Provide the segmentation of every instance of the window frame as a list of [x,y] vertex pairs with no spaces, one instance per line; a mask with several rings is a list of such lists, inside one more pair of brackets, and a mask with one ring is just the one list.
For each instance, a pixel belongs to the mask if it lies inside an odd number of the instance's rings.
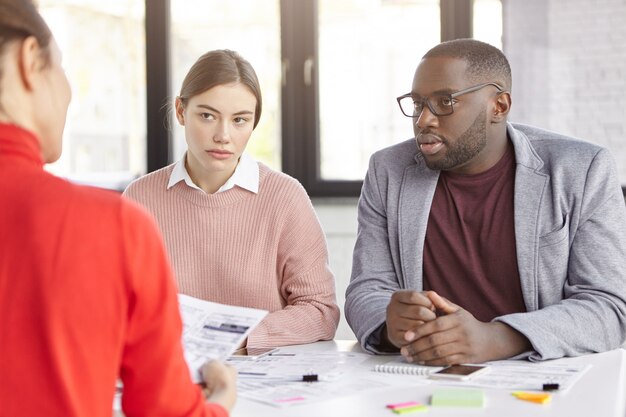
[[146,133],[147,173],[152,172],[166,166],[172,162],[173,146],[173,140],[171,132],[167,127],[166,121],[168,117],[166,104],[169,99],[172,74],[170,55],[170,0],[145,0],[146,59],[146,82],[147,86],[146,97],[147,102],[146,115],[147,128]]

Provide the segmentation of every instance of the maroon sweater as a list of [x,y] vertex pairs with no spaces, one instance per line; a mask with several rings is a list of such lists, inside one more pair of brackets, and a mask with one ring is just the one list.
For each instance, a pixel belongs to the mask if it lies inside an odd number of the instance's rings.
[[442,172],[436,188],[428,222],[424,251],[424,290],[433,290],[472,313],[477,319],[487,322],[498,316],[511,313],[526,311],[521,290],[516,253],[513,200],[515,173],[515,162],[512,146],[497,164],[485,172],[474,175],[464,175]]

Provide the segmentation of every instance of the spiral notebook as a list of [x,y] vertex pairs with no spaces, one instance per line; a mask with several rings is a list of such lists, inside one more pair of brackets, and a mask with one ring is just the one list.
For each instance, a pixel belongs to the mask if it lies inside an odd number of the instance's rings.
[[399,358],[384,364],[379,364],[374,367],[374,371],[379,372],[395,374],[427,376],[433,372],[440,370],[443,367],[419,365],[407,362],[401,357]]

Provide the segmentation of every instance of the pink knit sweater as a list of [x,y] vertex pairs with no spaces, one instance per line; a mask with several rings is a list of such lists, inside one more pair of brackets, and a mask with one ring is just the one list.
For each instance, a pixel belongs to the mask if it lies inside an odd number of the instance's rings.
[[130,184],[124,195],[142,204],[155,216],[165,240],[181,293],[215,302],[264,309],[270,312],[249,336],[247,346],[252,347],[300,344],[333,339],[339,320],[339,310],[336,304],[334,278],[328,266],[328,256],[325,238],[309,198],[302,186],[294,179],[260,164],[260,178],[258,194],[236,187],[224,192],[210,195],[191,188],[181,181],[168,190],[166,189],[173,165],[148,174]]

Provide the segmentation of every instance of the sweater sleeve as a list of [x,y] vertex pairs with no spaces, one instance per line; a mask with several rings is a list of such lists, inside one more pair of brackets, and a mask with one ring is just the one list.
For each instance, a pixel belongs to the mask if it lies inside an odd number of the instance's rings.
[[148,415],[171,416],[205,416],[226,417],[229,413],[219,405],[205,402],[201,390],[191,382],[190,372],[184,360],[181,339],[182,325],[178,305],[176,288],[161,238],[151,218],[143,213],[133,204],[125,202],[122,206],[123,245],[127,267],[127,296],[129,302],[125,344],[121,360],[120,376],[124,385],[122,408],[127,417]]
[[277,272],[280,283],[281,296],[286,302],[285,307],[269,314],[250,334],[247,343],[248,347],[275,346],[310,343],[321,340],[329,340],[333,338],[339,321],[339,309],[336,302],[334,277],[328,265],[328,252],[325,237],[309,198],[299,183],[293,183],[293,186],[284,188],[285,195],[276,198],[285,204],[284,220],[278,243],[277,258]]

